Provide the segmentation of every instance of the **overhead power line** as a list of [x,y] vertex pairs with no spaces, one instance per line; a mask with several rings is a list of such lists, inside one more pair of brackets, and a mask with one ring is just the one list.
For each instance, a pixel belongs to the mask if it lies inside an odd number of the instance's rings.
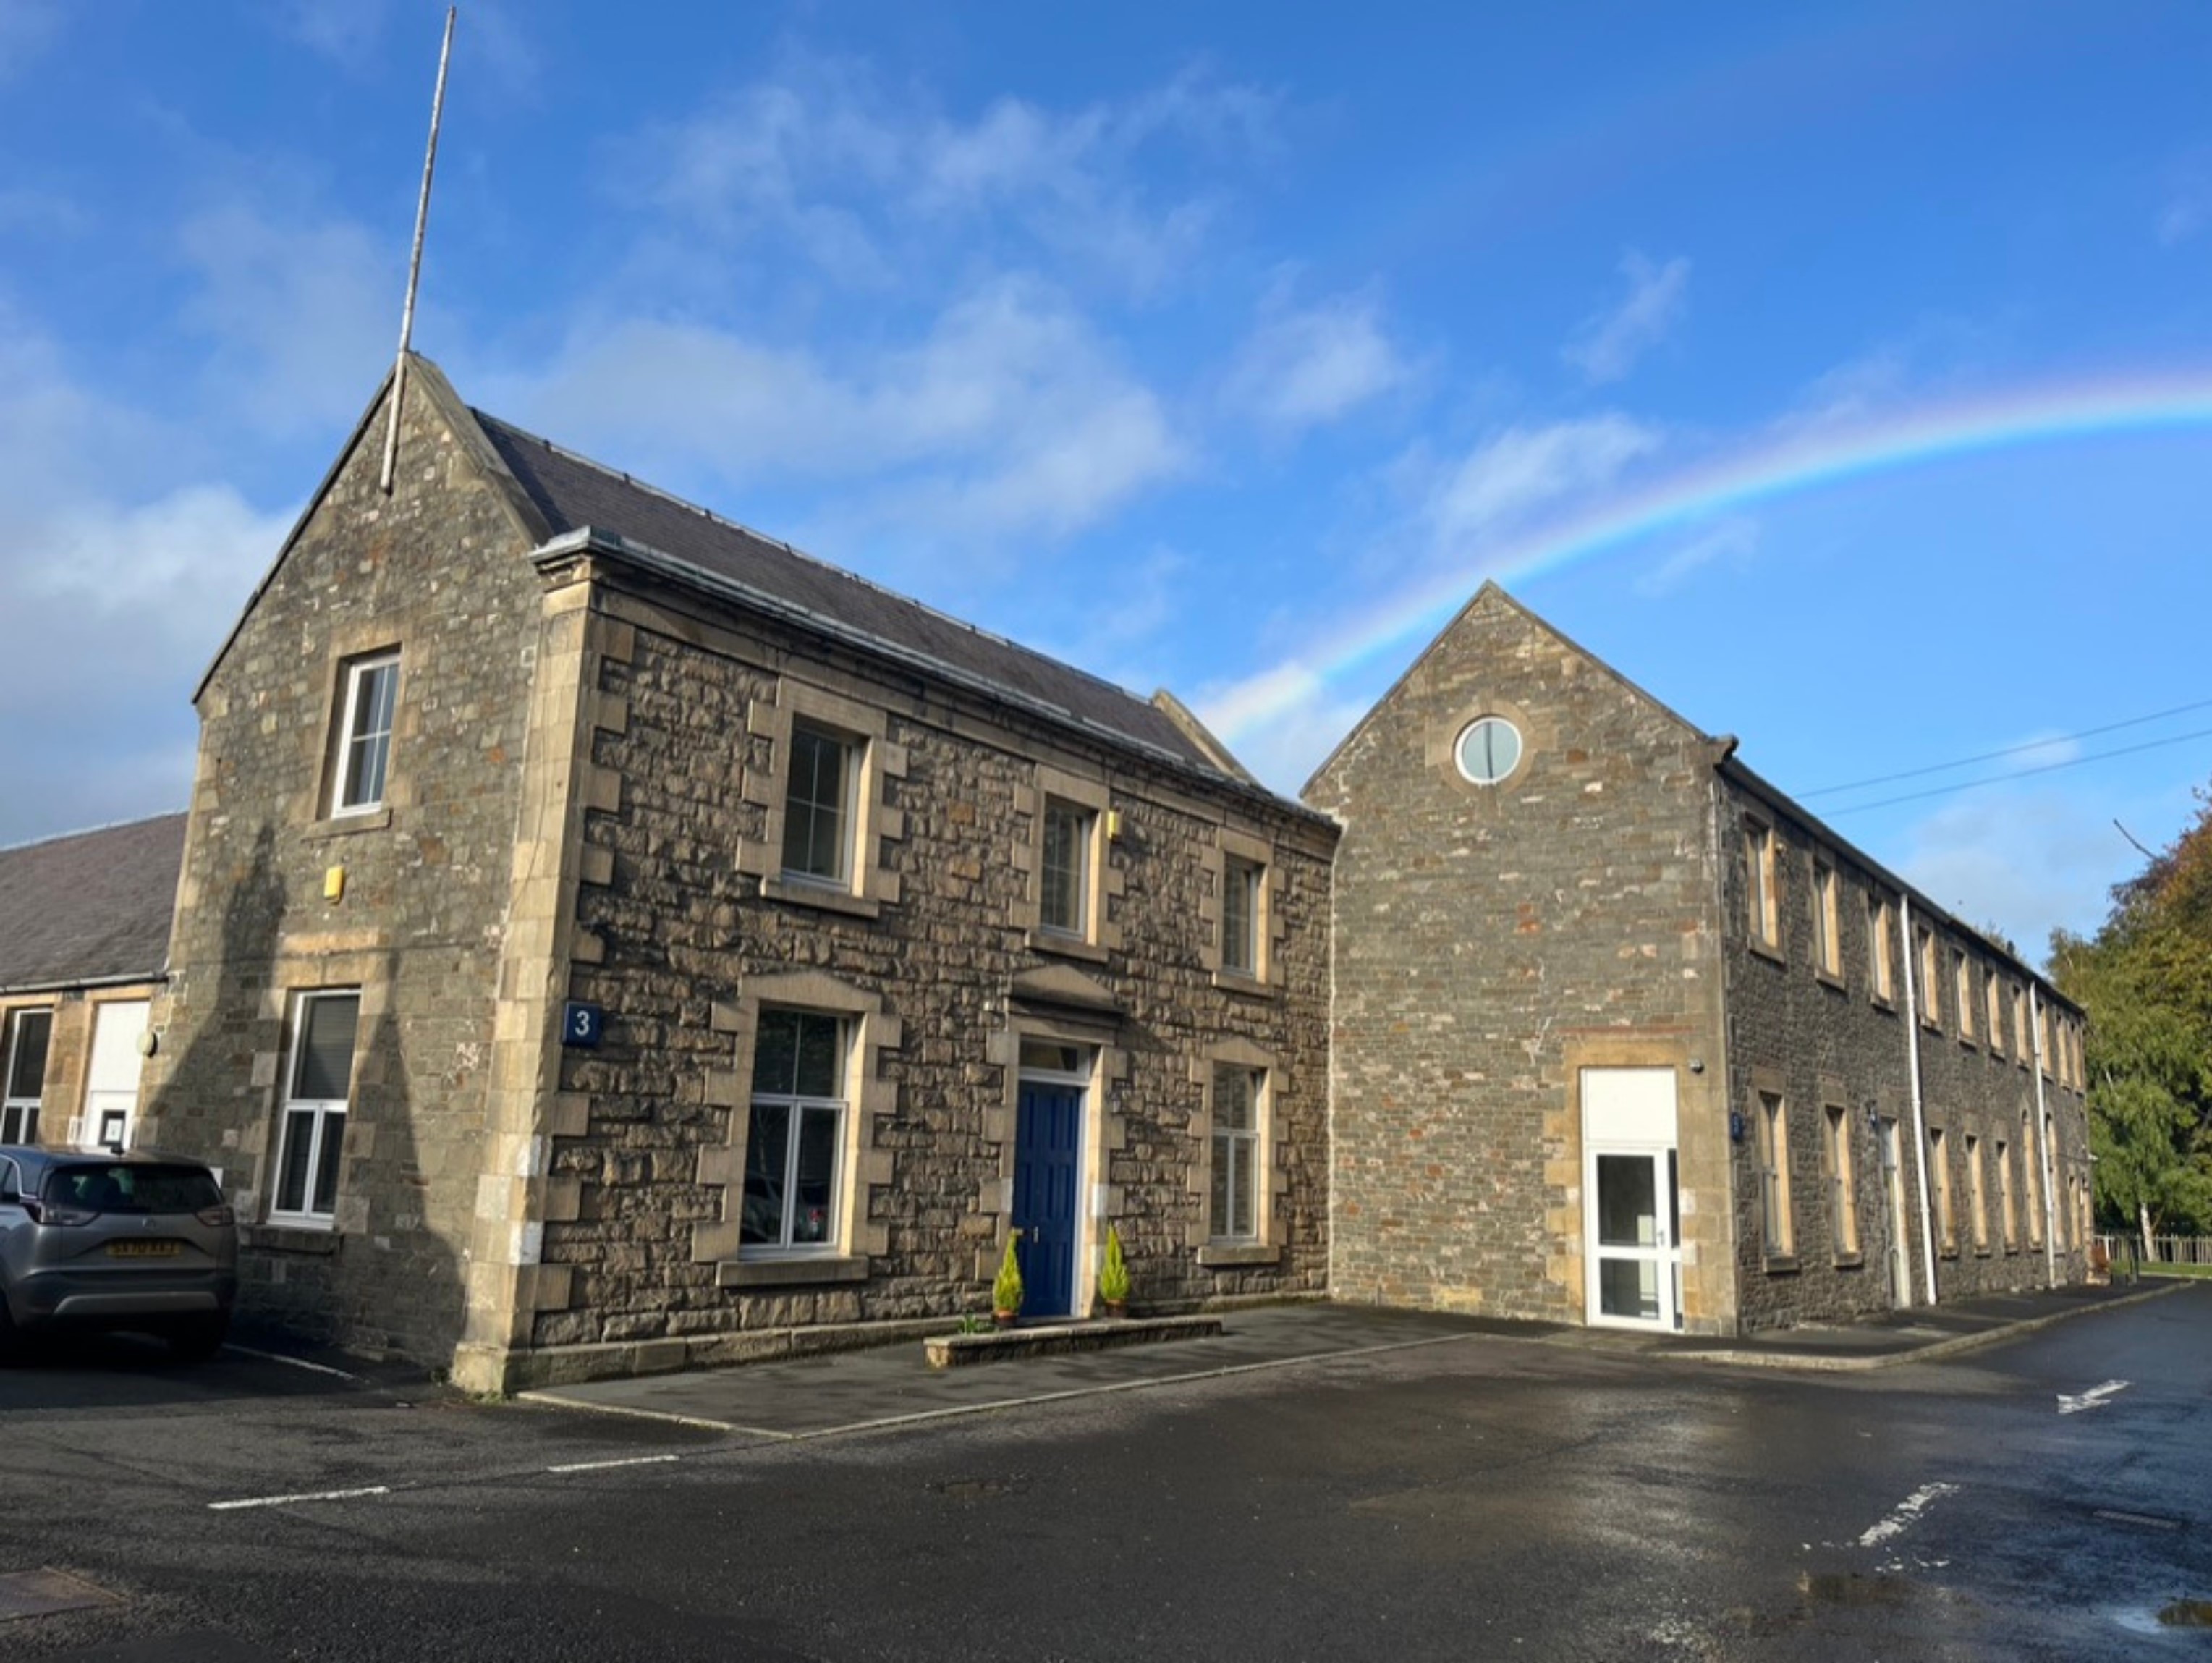
[[2212,707],[2211,698],[2073,733],[2027,742],[1972,756],[1796,794],[1801,801],[1932,775],[2122,730]]
[[1826,811],[1830,818],[1955,793],[1981,786],[1997,784],[2201,739],[2212,738],[2212,728],[2038,766],[2036,766]]

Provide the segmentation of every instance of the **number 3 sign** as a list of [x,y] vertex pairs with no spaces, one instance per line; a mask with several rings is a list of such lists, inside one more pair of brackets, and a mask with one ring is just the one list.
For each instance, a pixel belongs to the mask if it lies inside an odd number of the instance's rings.
[[562,1020],[562,1044],[570,1048],[595,1049],[599,1045],[604,1026],[604,1014],[600,1006],[585,1002],[569,1001],[565,1005]]

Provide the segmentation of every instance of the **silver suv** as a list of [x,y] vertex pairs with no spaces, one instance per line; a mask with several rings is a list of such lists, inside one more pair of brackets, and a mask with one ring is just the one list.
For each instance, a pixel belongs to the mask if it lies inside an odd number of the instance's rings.
[[199,1162],[144,1151],[117,1153],[0,1145],[0,1349],[4,1349],[17,1331],[59,1327],[127,1329],[158,1332],[182,1355],[202,1358],[219,1348],[227,1332],[237,1289],[238,1234],[235,1219],[211,1170]]

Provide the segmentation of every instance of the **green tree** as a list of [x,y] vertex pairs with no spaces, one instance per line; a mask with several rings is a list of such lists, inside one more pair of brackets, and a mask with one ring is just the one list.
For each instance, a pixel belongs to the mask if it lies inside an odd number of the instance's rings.
[[2155,1234],[2212,1231],[2212,798],[2202,794],[2195,821],[2137,877],[2115,889],[2112,913],[2092,939],[2055,932],[2051,945],[2052,979],[2089,1014],[2085,1048],[2097,1202],[2107,1217],[2126,1220],[2146,1240]]

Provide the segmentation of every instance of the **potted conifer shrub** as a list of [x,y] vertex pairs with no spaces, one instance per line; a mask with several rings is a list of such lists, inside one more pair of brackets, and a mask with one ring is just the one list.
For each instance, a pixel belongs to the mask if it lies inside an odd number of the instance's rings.
[[993,1284],[993,1314],[994,1321],[1001,1327],[1011,1325],[1018,1316],[1024,1295],[1024,1282],[1017,1255],[1016,1245],[1021,1232],[1018,1229],[1010,1231],[1002,1259]]
[[1109,1225],[1098,1282],[1098,1296],[1108,1317],[1119,1319],[1126,1316],[1130,1285],[1129,1275],[1117,1228]]

